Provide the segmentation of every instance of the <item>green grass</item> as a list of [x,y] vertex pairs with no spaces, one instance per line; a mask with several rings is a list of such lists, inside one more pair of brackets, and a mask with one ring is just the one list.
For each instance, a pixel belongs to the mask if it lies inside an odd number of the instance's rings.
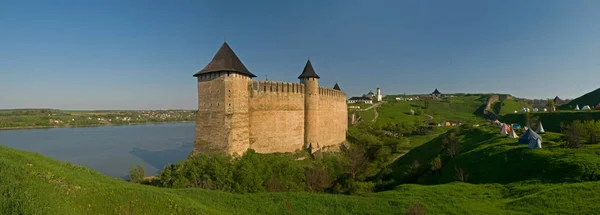
[[374,118],[375,114],[375,110],[373,107],[373,109],[362,111],[351,111],[350,113],[354,112],[358,114],[361,118],[363,122],[371,123]]
[[[458,96],[456,97],[449,98],[450,102],[439,100],[421,101],[391,101],[388,103],[384,104],[378,108],[379,116],[377,123],[383,125],[389,123],[402,122],[413,123],[417,120],[425,120],[424,116],[411,115],[409,114],[410,109],[416,110],[419,108],[423,108],[424,114],[433,116],[433,122],[441,123],[447,121],[457,121],[465,123],[477,123],[482,121],[482,118],[478,117],[476,114],[481,112],[481,109],[484,103],[488,98],[484,96]],[[427,108],[426,102],[429,103]]]
[[508,114],[512,114],[515,112],[513,111],[521,112],[522,108],[526,107],[531,109],[532,107],[528,104],[523,102],[519,102],[513,99],[508,99],[506,100],[497,102],[492,105],[492,110],[497,114],[501,116]]
[[594,182],[571,184],[551,184],[505,185],[495,184],[477,185],[454,182],[447,184],[431,186],[413,185],[401,185],[390,191],[358,196],[304,193],[278,193],[236,194],[198,189],[169,189],[133,184],[117,179],[107,177],[89,169],[54,160],[35,153],[24,152],[0,146],[0,214],[7,214],[404,214],[407,207],[411,204],[419,202],[424,204],[428,214],[524,214],[533,213],[556,214],[594,214],[600,207],[597,203],[600,199],[596,192],[600,187],[600,183]]
[[[592,110],[594,111],[568,111],[546,112],[541,112],[531,113],[534,117],[539,119],[542,123],[545,130],[555,132],[561,132],[561,128],[560,125],[562,122],[569,123],[576,120],[600,120],[600,111]],[[522,113],[516,114],[510,114],[504,115],[501,119],[502,122],[513,123],[518,123],[522,125],[526,125],[526,115]]]
[[[455,167],[462,168],[469,174],[469,183],[499,183],[503,184],[533,182],[552,183],[593,181],[600,180],[600,145],[587,145],[583,148],[577,149],[564,148],[560,139],[561,134],[551,133],[541,134],[543,138],[543,149],[535,150],[528,149],[525,144],[517,144],[517,139],[510,139],[500,135],[497,128],[493,127],[467,129],[457,134],[458,141],[462,152],[454,159],[446,158],[442,169],[439,174],[428,174],[430,167],[429,162],[436,156],[445,156],[445,150],[440,146],[443,135],[428,142],[412,150],[396,163],[394,167],[394,178],[398,181],[417,181],[428,184],[437,184],[455,181]],[[409,175],[402,174],[409,171],[410,166],[417,160],[421,165],[417,174]]]

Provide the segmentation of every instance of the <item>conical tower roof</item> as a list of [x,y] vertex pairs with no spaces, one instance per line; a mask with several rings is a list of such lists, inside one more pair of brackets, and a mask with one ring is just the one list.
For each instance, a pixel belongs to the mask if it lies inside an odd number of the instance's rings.
[[340,87],[339,87],[338,83],[336,83],[333,88],[334,89],[340,91],[341,91]]
[[312,77],[315,78],[320,78],[316,73],[313,68],[312,64],[311,64],[310,60],[308,60],[301,75],[298,77],[299,79]]
[[237,56],[225,41],[221,47],[215,55],[212,60],[205,68],[193,75],[197,76],[201,74],[205,74],[215,72],[219,72],[223,71],[234,72],[252,77],[256,77],[257,76],[248,71],[248,70]]
[[436,95],[437,93],[437,95],[442,94],[438,91],[437,87],[432,94]]

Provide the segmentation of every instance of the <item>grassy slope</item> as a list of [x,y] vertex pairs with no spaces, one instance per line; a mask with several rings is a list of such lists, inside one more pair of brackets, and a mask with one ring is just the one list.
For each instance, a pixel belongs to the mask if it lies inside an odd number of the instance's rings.
[[[450,102],[446,102],[439,100],[433,100],[429,101],[429,107],[423,110],[425,114],[430,115],[434,117],[432,121],[437,122],[443,122],[451,120],[454,120],[462,122],[478,122],[482,120],[474,115],[482,106],[487,98],[480,96],[460,96],[456,97],[450,98]],[[407,114],[412,108],[414,110],[425,107],[425,101],[389,101],[389,103],[385,104],[378,108],[379,116],[377,123],[381,125],[392,122],[402,122],[413,123],[417,120],[424,120],[424,116],[418,116]]]
[[497,102],[492,105],[492,110],[497,114],[501,116],[503,115],[515,113],[513,112],[516,111],[520,112],[523,107],[527,107],[531,109],[531,107],[529,104],[522,102],[515,101],[514,99],[510,99],[506,100]]
[[571,102],[560,107],[560,109],[569,110],[573,109],[577,104],[581,108],[585,105],[589,105],[593,108],[600,103],[600,88],[585,94],[571,101]]
[[435,157],[444,153],[441,147],[441,136],[414,149],[395,164],[394,169],[394,178],[400,181],[416,180],[402,173],[409,171],[409,167],[416,159],[421,165],[419,170],[421,177],[421,182],[431,184],[446,183],[454,181],[455,167],[466,169],[469,174],[469,183],[500,183],[504,184],[530,182],[556,183],[569,182],[578,182],[592,180],[600,180],[600,145],[589,145],[581,149],[569,149],[561,147],[560,134],[552,133],[541,134],[543,138],[543,150],[530,150],[525,145],[516,143],[516,139],[505,138],[494,128],[476,128],[470,129],[457,135],[458,139],[461,144],[461,153],[456,157],[445,163],[439,175],[425,175],[430,167],[429,162]]
[[455,183],[434,186],[406,185],[399,186],[394,190],[362,196],[351,196],[303,193],[268,193],[243,195],[197,189],[166,189],[128,183],[121,180],[109,178],[86,168],[71,165],[36,154],[0,147],[0,214],[7,214],[404,214],[408,205],[417,202],[425,203],[428,214],[503,214],[548,213],[561,214],[577,212],[581,214],[591,214],[600,209],[596,202],[600,200],[594,190],[600,189],[600,183],[595,182],[558,185],[533,185],[510,187],[496,184],[482,185]]
[[[576,120],[600,120],[600,111],[592,110],[594,111],[569,111],[547,112],[542,112],[532,113],[534,117],[539,118],[543,125],[546,131],[561,132],[560,123],[563,122],[569,123]],[[501,120],[502,122],[513,123],[518,123],[522,125],[526,125],[526,118],[525,114],[519,113],[517,114],[508,114],[502,117]]]

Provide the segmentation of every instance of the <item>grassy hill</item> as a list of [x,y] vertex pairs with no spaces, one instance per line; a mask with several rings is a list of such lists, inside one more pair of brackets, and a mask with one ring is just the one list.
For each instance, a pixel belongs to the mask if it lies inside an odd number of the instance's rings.
[[522,108],[526,107],[531,109],[532,107],[528,104],[524,102],[520,102],[513,99],[507,99],[507,100],[495,102],[492,106],[492,111],[497,114],[501,116],[503,115],[515,113],[513,112],[516,111],[520,112]]
[[[560,125],[562,122],[569,123],[576,120],[600,120],[600,111],[592,110],[594,111],[569,111],[547,112],[543,112],[531,113],[532,117],[542,122],[543,126],[546,131],[561,132],[561,128]],[[517,114],[510,114],[504,115],[501,119],[502,122],[513,123],[518,123],[522,125],[526,125],[527,119],[527,114],[519,113]]]
[[[543,139],[543,149],[537,150],[528,149],[525,145],[516,143],[517,139],[506,138],[500,134],[498,129],[494,127],[464,129],[454,134],[460,144],[460,151],[459,155],[451,159],[447,157],[446,150],[441,147],[443,138],[449,134],[443,135],[412,150],[394,165],[394,179],[401,182],[418,182],[428,184],[446,183],[455,181],[456,168],[463,168],[469,175],[468,183],[500,183],[504,184],[513,183],[537,182],[550,183],[593,181],[600,180],[600,145],[590,145],[580,149],[571,149],[562,147],[561,134],[548,132],[542,135]],[[431,168],[430,161],[438,156],[445,158],[442,169],[436,174],[427,174]],[[421,164],[418,170],[413,170],[414,174],[402,174],[410,171],[411,166],[416,161]]]
[[577,104],[581,108],[585,105],[589,105],[593,108],[594,107],[600,103],[600,88],[599,88],[595,90],[585,94],[573,100],[567,104],[561,106],[559,109],[567,110],[571,110],[576,107]]
[[493,184],[478,185],[455,182],[447,184],[431,186],[413,185],[400,185],[393,190],[361,196],[352,196],[306,193],[278,193],[236,194],[198,189],[168,189],[128,183],[119,179],[110,178],[84,167],[76,166],[48,158],[35,153],[24,152],[0,146],[0,214],[405,214],[407,208],[416,203],[422,203],[425,207],[427,214],[526,214],[530,213],[567,214],[576,212],[580,214],[592,214],[600,210],[600,205],[596,204],[600,198],[595,192],[600,189],[600,183],[594,182],[571,184],[534,184],[521,186]]
[[[468,96],[457,96],[449,98],[447,101],[439,100],[433,100],[425,101],[421,100],[415,101],[389,101],[376,109],[379,113],[377,124],[383,125],[389,123],[405,122],[409,123],[413,123],[416,121],[428,121],[440,123],[447,121],[457,121],[465,123],[470,123],[481,122],[482,118],[476,115],[482,112],[481,110],[488,96],[472,95]],[[423,115],[413,115],[409,114],[411,109],[415,110],[419,109],[423,110]],[[434,117],[430,120],[426,119],[425,114]]]

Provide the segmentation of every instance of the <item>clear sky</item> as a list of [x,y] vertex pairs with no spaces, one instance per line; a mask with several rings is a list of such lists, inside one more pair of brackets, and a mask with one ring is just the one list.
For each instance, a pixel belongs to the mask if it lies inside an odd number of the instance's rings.
[[141,109],[196,108],[197,98],[196,82],[192,75],[207,64],[221,45],[227,33],[227,41],[249,70],[264,80],[266,74],[270,80],[296,81],[308,57],[321,78],[320,85],[331,87],[337,82],[351,97],[381,87],[384,94],[401,93],[430,93],[437,87],[442,93],[461,92],[494,92],[509,93],[519,97],[538,98],[562,97],[573,98],[600,87],[600,1],[586,0],[427,1],[423,0],[404,1],[352,0],[254,1],[235,0],[193,1],[59,1],[0,0],[0,108],[119,109]]

